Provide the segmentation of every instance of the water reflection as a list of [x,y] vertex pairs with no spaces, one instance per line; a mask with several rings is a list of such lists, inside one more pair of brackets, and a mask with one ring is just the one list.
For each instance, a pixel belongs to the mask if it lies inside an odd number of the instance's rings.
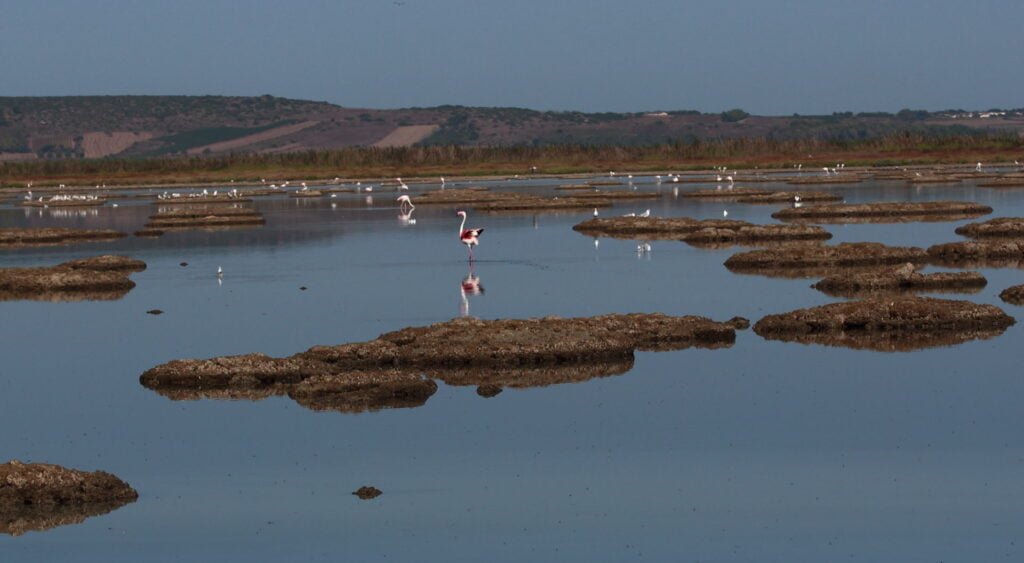
[[56,527],[81,523],[88,518],[109,513],[127,504],[135,502],[135,500],[65,505],[56,504],[18,505],[6,507],[0,513],[0,534],[8,534],[14,536],[19,536],[30,531],[45,531]]
[[479,276],[475,275],[474,270],[474,262],[469,262],[469,272],[467,276],[460,281],[460,306],[459,311],[461,316],[469,316],[470,312],[469,301],[468,296],[478,296],[483,295],[485,291],[482,285]]
[[794,334],[761,334],[765,339],[806,344],[813,344],[862,350],[869,350],[883,352],[905,352],[930,348],[954,346],[968,341],[992,339],[1003,334],[1006,328],[996,329],[948,330],[925,332],[917,332],[913,330],[867,331],[850,330],[846,331],[834,331]]

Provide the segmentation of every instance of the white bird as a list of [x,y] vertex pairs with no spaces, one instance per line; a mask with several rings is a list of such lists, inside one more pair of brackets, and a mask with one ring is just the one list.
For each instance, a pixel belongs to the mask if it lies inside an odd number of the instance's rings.
[[598,217],[599,213],[597,208],[594,208],[593,213],[593,217]]
[[649,217],[650,215],[650,209],[647,209],[643,212],[638,214],[637,216],[642,217]]
[[728,212],[727,210],[723,210],[722,215],[723,213],[723,217],[727,217],[728,216]]
[[219,265],[218,265],[216,274],[218,278],[223,276],[223,271],[221,266]]
[[400,208],[404,210],[407,206],[410,210],[415,208],[412,202],[410,197],[407,195],[402,195],[395,199],[400,203]]

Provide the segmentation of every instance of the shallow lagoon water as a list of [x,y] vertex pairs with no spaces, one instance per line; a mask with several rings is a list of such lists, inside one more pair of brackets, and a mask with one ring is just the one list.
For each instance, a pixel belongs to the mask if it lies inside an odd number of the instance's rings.
[[[642,312],[749,318],[837,301],[808,287],[816,280],[730,274],[721,263],[740,248],[709,250],[655,240],[650,254],[637,255],[635,241],[585,237],[570,229],[591,213],[471,214],[467,226],[485,227],[473,270],[485,292],[462,299],[461,282],[470,272],[453,208],[418,206],[414,226],[399,222],[394,192],[378,188],[369,204],[362,193],[319,199],[257,198],[253,204],[268,220],[262,229],[170,233],[160,238],[0,251],[3,266],[45,265],[105,253],[124,253],[148,263],[148,270],[131,276],[139,285],[118,302],[3,302],[1,379],[4,457],[115,473],[140,491],[139,501],[80,524],[0,539],[4,561],[407,560],[477,561],[568,560],[816,561],[844,559],[908,561],[1017,559],[1024,521],[1024,441],[1019,362],[1020,323],[994,339],[902,354],[765,341],[747,329],[729,349],[639,353],[629,373],[577,383],[505,391],[492,399],[480,398],[473,387],[444,386],[421,407],[354,414],[309,411],[284,396],[258,401],[172,401],[138,384],[142,371],[173,359],[261,352],[284,357],[317,345],[369,340],[387,331],[447,320],[466,312],[484,319]],[[1024,191],[882,182],[803,188],[841,191],[848,202],[964,199],[994,206],[993,216],[1024,216]],[[662,191],[662,199],[618,203],[605,215],[651,210],[654,216],[733,217],[763,224],[778,206],[696,201],[672,195],[708,186],[656,184],[643,177],[636,189]],[[138,229],[156,206],[128,199],[84,215],[2,207],[0,225]],[[837,241],[869,241],[918,246],[961,240],[952,230],[964,222],[826,225]],[[1014,269],[982,269],[990,284],[976,295],[946,297],[996,304],[1022,321],[1022,310],[997,298],[1003,287],[1024,283],[1024,273]],[[557,181],[490,182],[493,188],[552,194]],[[370,484],[385,494],[364,502],[349,493]]]

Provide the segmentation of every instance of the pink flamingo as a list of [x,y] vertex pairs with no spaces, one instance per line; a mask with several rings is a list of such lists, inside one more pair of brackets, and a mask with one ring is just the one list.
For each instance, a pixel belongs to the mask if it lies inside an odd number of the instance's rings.
[[473,229],[465,229],[464,227],[467,217],[465,211],[458,211],[457,215],[462,217],[462,221],[459,230],[460,242],[468,246],[469,252],[469,260],[472,261],[474,259],[472,247],[479,244],[478,236],[485,230],[483,228]]

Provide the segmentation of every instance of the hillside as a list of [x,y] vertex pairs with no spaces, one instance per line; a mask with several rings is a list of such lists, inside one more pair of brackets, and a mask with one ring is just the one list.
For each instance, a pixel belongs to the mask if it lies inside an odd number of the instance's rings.
[[0,160],[16,160],[121,157],[195,156],[234,153],[276,153],[358,146],[458,145],[487,146],[577,144],[608,144],[629,145],[698,140],[760,137],[778,139],[862,139],[900,132],[959,133],[975,131],[1024,133],[1024,110],[973,112],[954,110],[938,113],[904,110],[896,114],[880,113],[863,114],[841,113],[818,116],[751,116],[739,109],[712,115],[689,111],[618,113],[546,112],[517,108],[484,108],[453,106],[383,110],[348,108],[327,103],[279,98],[267,95],[258,97],[169,96],[0,97]]

